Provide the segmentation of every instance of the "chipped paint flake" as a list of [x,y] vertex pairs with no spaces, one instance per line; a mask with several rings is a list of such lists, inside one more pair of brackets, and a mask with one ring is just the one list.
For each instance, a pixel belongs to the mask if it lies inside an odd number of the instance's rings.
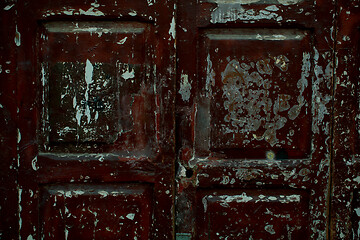
[[87,84],[91,84],[93,81],[92,76],[93,78],[93,66],[91,62],[90,63],[89,59],[87,59],[85,69],[85,80]]
[[278,8],[275,6],[268,6],[269,9],[256,10],[252,9],[245,9],[241,4],[235,3],[231,3],[225,2],[227,3],[219,3],[217,7],[213,10],[211,14],[211,18],[210,23],[224,23],[231,22],[239,20],[246,21],[254,21],[267,19],[268,20],[282,21],[283,18],[274,12]]
[[21,139],[21,134],[20,129],[17,129],[17,143],[20,143]]
[[4,7],[5,12],[6,11],[10,10],[14,5],[15,7],[15,4],[10,4]]
[[212,95],[212,86],[216,85],[215,84],[215,72],[212,67],[212,62],[210,56],[210,54],[209,53],[206,60],[207,62],[206,73],[207,71],[206,80],[206,86],[205,84],[206,96],[208,97]]
[[106,15],[102,12],[98,10],[93,7],[90,7],[89,9],[85,11],[81,9],[80,8],[79,12],[81,15],[94,16],[104,16]]
[[149,6],[151,6],[157,1],[153,0],[147,0],[148,7]]
[[31,236],[33,235],[29,235],[27,238],[27,240],[36,240]]
[[19,31],[18,30],[17,26],[16,25],[15,36],[14,41],[17,47],[18,45],[18,48],[21,44],[21,35]]
[[36,171],[40,168],[38,167],[37,162],[37,155],[32,161],[31,163],[32,167],[33,170]]
[[121,45],[125,43],[128,37],[125,37],[118,42],[116,43],[120,45]]
[[127,214],[126,218],[131,219],[129,220],[134,220],[135,214],[134,213],[131,213]]
[[248,195],[244,192],[240,195],[225,195],[219,196],[220,200],[220,205],[221,205],[225,207],[229,207],[228,203],[234,202],[241,203],[245,203],[250,201],[253,200],[253,197],[247,196]]
[[[22,202],[22,190],[19,186],[18,191],[18,207],[19,223],[19,232],[21,231],[22,225],[21,210],[22,212],[21,200]],[[21,239],[20,235],[19,238],[20,239]]]
[[181,79],[179,92],[181,95],[183,101],[189,101],[191,93],[191,88],[192,88],[190,83],[189,82],[188,78],[188,74],[181,74]]
[[106,197],[110,194],[106,191],[104,191],[102,190],[98,192],[102,197]]
[[279,3],[283,5],[295,5],[303,1],[304,0],[278,0]]
[[126,70],[121,76],[124,80],[133,79],[135,76],[134,68],[133,70],[132,68],[130,72],[129,65]]
[[356,182],[359,184],[360,184],[360,176],[357,176],[357,177],[352,180]]
[[264,229],[269,233],[272,235],[273,235],[277,232],[274,231],[273,225],[266,225]]
[[129,11],[129,15],[132,16],[136,16],[137,14],[137,12],[133,10],[130,12]]
[[172,20],[170,24],[169,35],[173,38],[171,39],[175,39],[176,35],[176,28],[175,17],[172,17]]

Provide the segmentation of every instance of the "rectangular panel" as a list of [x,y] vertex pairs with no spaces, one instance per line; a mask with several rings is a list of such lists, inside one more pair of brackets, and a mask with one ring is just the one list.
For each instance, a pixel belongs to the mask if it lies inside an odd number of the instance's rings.
[[110,185],[84,185],[75,184],[71,185],[51,185],[43,187],[40,205],[41,214],[40,218],[41,224],[41,233],[42,239],[145,239],[149,238],[152,211],[151,206],[151,187],[146,185],[132,184]]
[[200,95],[202,100],[198,112],[203,115],[197,118],[197,124],[198,138],[205,141],[197,141],[200,150],[208,148],[212,151],[225,153],[227,157],[246,158],[266,158],[271,159],[304,158],[310,155],[311,111],[311,77],[312,73],[311,34],[307,31],[292,29],[211,29],[203,31],[203,46],[200,54],[199,69],[201,76],[202,91]]
[[149,100],[154,103],[151,80],[151,59],[149,55],[152,43],[150,25],[145,23],[129,22],[100,22],[48,22],[43,24],[40,39],[40,58],[41,66],[39,74],[43,85],[43,122],[44,144],[53,149],[60,149],[67,144],[67,151],[75,151],[71,145],[78,144],[77,150],[81,149],[80,144],[109,144],[121,146],[126,149],[137,148],[143,148],[148,140],[148,136],[154,125],[154,114],[148,115],[154,108],[154,104],[148,104]]
[[246,190],[242,191],[236,190],[205,190],[198,193],[197,198],[197,239],[225,239],[229,240],[234,239],[309,239],[308,222],[309,213],[308,200],[308,196],[306,192],[291,190],[282,190],[274,189],[272,190]]

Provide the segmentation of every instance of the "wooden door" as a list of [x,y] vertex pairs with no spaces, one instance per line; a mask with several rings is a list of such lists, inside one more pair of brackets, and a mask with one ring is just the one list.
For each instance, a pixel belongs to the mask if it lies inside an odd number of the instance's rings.
[[327,0],[239,0],[235,1],[221,0],[179,1],[177,32],[177,110],[178,146],[176,209],[176,235],[182,239],[325,239],[328,235],[328,211],[331,146],[331,125],[334,28],[335,9],[333,1]]
[[360,39],[360,1],[345,1],[339,0],[337,10],[337,19],[336,32],[337,30],[336,45],[336,85],[334,99],[334,142],[332,190],[331,221],[331,231],[333,239],[360,239],[360,173],[360,154],[359,150],[360,138],[359,131],[360,127],[359,122],[359,109],[360,91],[359,87],[360,65],[359,61],[360,57],[360,47],[359,43]]
[[[133,1],[128,0],[122,1],[30,1],[9,1],[2,5],[3,18],[10,27],[1,30],[7,40],[4,53],[10,53],[1,57],[9,86],[2,85],[5,101],[3,105],[7,130],[2,132],[2,140],[11,147],[17,142],[17,146],[5,154],[5,172],[10,174],[10,178],[2,177],[3,183],[13,188],[7,192],[11,194],[1,209],[9,218],[0,237],[6,239],[172,239],[173,232],[174,152],[175,137],[174,132],[175,20],[175,6],[173,1],[162,2],[153,0]],[[18,219],[16,224],[10,221],[14,215]],[[12,124],[16,119],[16,129]]]

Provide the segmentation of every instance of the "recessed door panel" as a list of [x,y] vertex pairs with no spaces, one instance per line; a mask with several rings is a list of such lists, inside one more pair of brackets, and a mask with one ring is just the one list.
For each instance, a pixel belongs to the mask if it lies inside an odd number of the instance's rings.
[[144,239],[148,239],[150,235],[150,227],[152,211],[151,194],[151,186],[142,185],[95,185],[91,184],[87,185],[72,184],[68,185],[51,185],[43,187],[41,191],[42,195],[40,203],[41,215],[40,219],[41,223],[41,235],[43,239]]
[[276,154],[272,158],[304,158],[310,155],[311,105],[311,84],[313,60],[311,54],[311,32],[294,29],[211,29],[204,31],[201,51],[199,55],[199,71],[202,77],[202,87],[205,91],[200,94],[203,105],[199,105],[200,111],[208,113],[206,123],[202,117],[197,119],[196,132],[202,140],[196,145],[201,149],[217,152],[229,153],[227,157],[246,158],[266,158],[266,152],[272,151]]
[[[226,190],[212,191],[201,191],[197,197],[197,209],[200,214],[197,219],[198,225],[197,232],[200,239],[206,238],[215,239],[237,239],[241,238],[252,239],[260,238],[265,239],[307,239],[309,236],[307,228],[308,222],[308,195],[303,192],[280,190],[247,190],[241,191],[237,190],[233,191]],[[296,208],[296,212],[292,211]]]
[[[42,116],[43,120],[42,130],[45,147],[59,151],[63,150],[61,143],[65,144],[68,152],[71,148],[81,150],[81,147],[74,148],[73,144],[91,144],[96,147],[100,145],[117,145],[126,142],[122,148],[139,149],[143,148],[151,138],[149,134],[153,133],[154,120],[154,114],[148,114],[154,107],[154,95],[152,85],[154,78],[151,69],[152,63],[150,55],[152,42],[150,24],[134,22],[86,22],[78,21],[72,22],[62,21],[46,22],[42,26],[43,30],[39,35],[39,44],[41,60],[39,76],[43,86],[42,102],[44,107]],[[148,131],[145,130],[145,125],[149,126]],[[81,151],[88,151],[88,147],[84,149]]]

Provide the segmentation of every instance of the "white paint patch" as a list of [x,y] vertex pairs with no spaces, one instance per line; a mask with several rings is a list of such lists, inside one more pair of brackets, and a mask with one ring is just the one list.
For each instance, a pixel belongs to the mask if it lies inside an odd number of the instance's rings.
[[132,16],[136,16],[137,14],[137,12],[133,10],[130,12],[129,11],[129,15]]
[[20,46],[21,44],[21,35],[19,31],[18,33],[18,29],[16,25],[15,36],[14,41],[16,45],[16,46]]
[[207,210],[207,198],[209,197],[213,197],[211,196],[206,196],[202,198],[202,202],[204,207],[204,212],[208,211]]
[[292,106],[290,110],[288,112],[289,119],[293,120],[297,118],[300,113],[302,107],[306,102],[305,98],[302,95],[305,89],[308,85],[308,81],[307,79],[310,75],[311,62],[310,61],[310,54],[305,52],[303,54],[302,68],[301,77],[298,81],[297,84],[298,90],[299,88],[300,93],[297,99],[298,103],[297,105]]
[[87,84],[91,84],[93,81],[92,76],[93,78],[93,66],[91,62],[90,63],[89,59],[87,59],[85,69],[85,80]]
[[21,134],[20,129],[17,129],[17,143],[20,143],[21,139]]
[[184,101],[189,101],[191,93],[191,85],[188,80],[188,74],[181,74],[181,78],[179,94],[180,93],[182,97],[183,102]]
[[40,168],[38,167],[37,162],[37,155],[32,161],[31,163],[32,167],[33,170],[36,171]]
[[125,37],[118,42],[116,43],[120,45],[125,43],[128,37]]
[[84,191],[80,190],[74,190],[74,192],[73,190],[74,194],[79,195],[81,195],[85,193]]
[[233,195],[231,196],[227,195],[219,196],[220,200],[220,205],[224,207],[229,207],[229,204],[227,204],[233,202],[240,203],[245,203],[250,201],[254,199],[253,198],[249,196],[244,192],[240,195]]
[[173,17],[171,22],[170,25],[169,34],[174,40],[176,36],[176,28],[175,17]]
[[27,238],[27,240],[36,240],[31,236],[33,235],[29,235]]
[[130,71],[129,66],[126,71],[127,72],[125,72],[120,76],[125,80],[131,79],[135,77],[134,69],[130,69],[132,70],[130,72],[129,69]]
[[69,233],[67,228],[65,226],[65,240],[68,240],[68,235]]
[[266,225],[264,229],[269,233],[272,235],[276,233],[275,232],[273,226],[274,225]]
[[106,15],[102,12],[98,10],[93,7],[91,7],[86,11],[85,11],[81,9],[79,11],[81,15],[94,16],[104,16]]
[[360,176],[357,177],[352,180],[356,182],[359,184],[360,184]]
[[[85,93],[85,101],[88,102],[89,100],[89,96],[90,84],[93,83],[93,66],[91,62],[87,58],[85,69],[85,80],[87,84],[87,87]],[[90,123],[91,119],[91,115],[89,106],[87,103],[85,110],[85,115],[87,118],[87,122]]]
[[325,116],[329,114],[329,111],[327,105],[330,101],[332,97],[329,95],[325,95],[319,91],[320,84],[324,81],[330,82],[332,69],[332,61],[327,61],[329,62],[326,68],[325,73],[322,66],[318,65],[320,56],[318,51],[314,46],[314,72],[316,77],[314,82],[312,86],[313,94],[312,93],[313,99],[312,97],[313,105],[312,110],[313,118],[312,129],[314,133],[319,133],[321,128],[324,132],[328,134],[329,128],[323,125],[323,120]]
[[107,192],[102,190],[98,192],[102,197],[106,197],[110,194]]
[[272,5],[265,8],[265,9],[269,11],[278,11],[279,9],[276,5]]
[[41,77],[43,88],[45,86],[47,81],[45,72],[45,68],[46,67],[42,66],[41,73]]
[[130,213],[128,214],[127,214],[126,218],[131,219],[129,220],[133,220],[135,216],[135,214],[134,213]]
[[304,0],[278,0],[279,3],[283,5],[294,5],[299,3],[303,1]]
[[215,72],[212,67],[212,62],[210,56],[210,54],[208,54],[206,61],[207,61],[207,65],[206,72],[207,72],[206,79],[206,86],[205,84],[206,96],[208,97],[212,95],[212,86],[216,85],[215,84]]
[[4,9],[6,11],[10,10],[15,4],[12,4],[5,6]]
[[21,231],[22,225],[21,210],[22,212],[21,202],[22,194],[22,190],[19,186],[18,191],[18,207],[19,223],[19,232]]
[[221,182],[219,183],[221,184],[225,184],[225,185],[229,183],[230,181],[229,176],[223,176],[223,178]]
[[239,20],[246,21],[269,20],[281,21],[283,18],[276,13],[272,12],[276,10],[276,6],[274,7],[270,7],[270,10],[261,9],[263,10],[246,9],[241,6],[241,4],[233,3],[224,3],[219,5],[213,10],[211,14],[211,18],[210,23],[222,23],[231,22]]
[[356,208],[354,209],[358,217],[359,216],[360,218],[360,208]]

